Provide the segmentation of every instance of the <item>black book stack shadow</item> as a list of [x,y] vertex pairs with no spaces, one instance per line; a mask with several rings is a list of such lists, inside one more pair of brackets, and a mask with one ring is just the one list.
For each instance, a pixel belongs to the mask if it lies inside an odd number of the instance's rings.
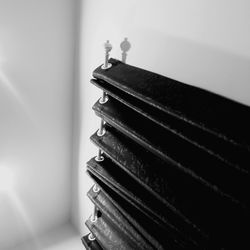
[[87,172],[95,184],[87,194],[95,207],[95,217],[91,216],[86,222],[90,234],[83,237],[82,241],[86,249],[243,249],[250,249],[249,209],[250,193],[249,171],[250,167],[250,108],[244,105],[205,90],[126,64],[114,59],[110,59],[111,67],[103,70],[101,66],[94,70],[91,83],[107,94],[105,102],[97,101],[93,107],[94,113],[103,120],[104,127],[101,134],[97,132],[91,136],[91,140],[98,148],[100,153],[99,158],[93,157],[87,164]]

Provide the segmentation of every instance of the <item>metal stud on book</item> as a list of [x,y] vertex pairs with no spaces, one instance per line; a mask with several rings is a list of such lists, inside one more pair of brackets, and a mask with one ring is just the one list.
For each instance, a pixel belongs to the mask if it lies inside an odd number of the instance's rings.
[[[108,39],[104,45],[105,53],[105,59],[104,63],[101,68],[104,70],[106,70],[113,66],[112,65],[112,64],[108,62],[109,58],[109,54],[112,49],[112,45],[108,42],[110,41]],[[97,136],[102,137],[105,133],[106,132],[104,127],[105,123],[103,119],[101,119],[100,124],[100,126],[97,132]],[[93,213],[90,218],[91,223],[96,223],[98,218],[97,213],[98,215],[98,209],[95,205]],[[102,151],[99,147],[98,150],[98,152],[96,158],[95,156],[95,161],[98,162],[104,161],[104,156],[102,155]],[[106,103],[108,100],[108,98],[107,93],[103,91],[102,97],[99,99],[99,103],[102,104]],[[100,190],[100,188],[95,184],[92,189],[94,193],[98,193]],[[91,232],[88,236],[88,240],[91,241],[95,241],[96,238],[95,237]]]
[[95,223],[97,220],[97,209],[98,208],[94,207],[94,212],[90,219],[92,223]]
[[96,239],[94,235],[91,233],[90,233],[88,237],[88,238],[90,241],[94,241]]
[[[112,45],[110,43],[108,39],[104,45],[105,53],[105,60],[103,66],[102,64],[102,69],[105,70],[110,69],[108,68],[112,67],[112,64],[108,62],[109,58],[109,54],[112,49]],[[101,137],[102,136],[105,134],[105,129],[104,127],[105,123],[103,119],[101,119],[99,130],[98,129],[97,135]],[[108,100],[108,98],[107,93],[103,91],[103,95],[102,96],[99,100],[99,103],[102,104],[106,103]],[[104,160],[104,156],[103,158],[102,153],[101,149],[98,149],[98,153],[96,157],[95,156],[95,160],[99,162]]]
[[100,189],[97,185],[96,183],[93,187],[93,189],[94,193],[98,193],[100,190]]
[[[105,53],[105,59],[104,63],[101,68],[104,70],[106,70],[112,67],[112,64],[108,62],[109,58],[109,54],[112,49],[112,45],[108,42],[110,41],[108,39],[104,45]],[[99,102],[102,104],[106,103],[108,101],[108,97],[106,93],[104,92],[103,91],[103,95],[100,99]]]
[[105,60],[103,66],[102,64],[102,69],[106,70],[107,69],[113,66],[112,65],[112,64],[108,62],[109,58],[109,54],[112,49],[112,45],[108,42],[110,41],[108,39],[104,45],[105,51]]
[[97,135],[101,137],[102,136],[104,135],[106,131],[105,132],[104,124],[105,126],[105,122],[102,118],[101,120],[100,127],[98,131],[97,130]]
[[[98,215],[97,217],[98,212],[98,208],[95,206],[94,205],[94,210],[90,220],[91,220],[92,223],[95,223],[97,221]],[[93,192],[97,194],[100,192],[100,189],[97,184],[93,184],[95,185],[92,187]]]

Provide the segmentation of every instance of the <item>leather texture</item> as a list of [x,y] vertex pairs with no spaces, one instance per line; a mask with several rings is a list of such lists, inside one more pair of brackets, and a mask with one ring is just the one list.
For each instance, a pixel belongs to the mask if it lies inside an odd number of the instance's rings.
[[229,142],[223,138],[217,136],[213,134],[209,133],[204,130],[194,126],[190,126],[190,124],[185,122],[185,121],[160,110],[126,93],[110,84],[98,79],[92,79],[91,82],[97,87],[108,93],[110,99],[114,98],[142,115],[178,136],[192,144],[204,150],[208,153],[227,163],[228,164],[240,169],[245,172],[249,172],[250,158],[249,151],[239,146]]
[[246,106],[205,90],[168,78],[121,62],[115,59],[108,60],[113,66],[106,70],[102,70],[101,66],[94,70],[93,75],[94,78],[103,80],[109,83],[127,93],[165,112],[184,120],[193,125],[215,134],[237,144],[245,147],[249,149],[250,141],[250,134],[248,133],[250,125],[250,120],[245,118],[249,116],[249,107]]
[[128,65],[110,58],[111,68],[104,70],[100,67],[94,70],[91,83],[108,94],[108,101],[104,103],[96,102],[93,107],[95,114],[105,121],[103,136],[95,132],[91,137],[91,141],[102,150],[103,161],[98,161],[93,157],[87,164],[87,172],[99,188],[99,192],[89,191],[88,196],[98,210],[96,222],[90,219],[86,221],[86,225],[96,238],[93,242],[82,241],[86,248],[95,242],[103,249],[244,249],[250,248],[249,233],[250,181],[249,177],[250,155],[250,122],[247,118],[250,114],[250,108],[221,96],[133,66]]
[[[182,214],[191,221],[195,223],[195,227],[200,228],[206,236],[211,239],[217,235],[222,238],[221,230],[225,233],[225,237],[234,234],[234,229],[237,225],[238,230],[243,231],[248,224],[248,210],[243,208],[238,204],[233,202],[225,197],[197,181],[170,164],[167,164],[153,155],[149,152],[145,153],[144,149],[112,127],[107,126],[105,135],[100,137],[95,134],[90,138],[98,147],[102,149],[112,162],[107,164],[109,167],[104,166],[105,170],[113,168],[117,171],[121,168],[120,173],[118,173],[116,179],[118,180],[123,177],[127,179],[127,182],[132,183],[130,180],[131,177],[139,183],[133,186],[142,185],[145,189],[142,193],[150,192],[154,197],[160,201],[167,207],[178,214]],[[178,228],[184,228],[184,226],[175,224]],[[154,203],[157,207],[161,207],[154,201],[149,202]],[[106,157],[104,161],[109,161]],[[186,230],[190,233],[190,228]],[[167,208],[161,208],[163,211]],[[233,216],[238,213],[237,217]]]
[[108,198],[113,204],[127,219],[141,235],[149,241],[153,247],[153,249],[199,249],[198,244],[190,243],[184,243],[183,241],[179,241],[175,238],[171,238],[165,229],[160,225],[156,223],[150,218],[145,215],[142,211],[137,209],[131,202],[123,198],[119,193],[115,191],[107,185],[100,179],[91,172],[87,170],[87,172],[91,178],[95,181],[101,189],[101,192],[105,193]]
[[94,224],[89,218],[86,222],[86,224],[89,229],[96,237],[104,249],[116,250],[137,249],[132,244],[131,240],[124,234],[124,231],[120,230],[120,228],[111,221],[104,215],[98,218],[98,219]]
[[[225,196],[245,206],[249,203],[249,196],[242,190],[250,190],[249,175],[242,171],[234,167],[229,165],[213,156],[207,153],[203,150],[191,144],[172,133],[158,126],[149,120],[118,102],[111,98],[107,103],[103,104],[97,102],[93,107],[97,115],[102,118],[114,127],[141,145],[146,149],[162,159],[173,164],[201,182]],[[235,185],[231,186],[233,182]]]
[[117,225],[116,226],[121,232],[119,236],[120,237],[124,238],[125,243],[126,242],[130,242],[130,246],[135,248],[139,250],[140,249],[146,250],[147,249],[152,250],[153,248],[151,244],[144,238],[137,231],[129,222],[114,205],[111,201],[105,194],[105,193],[101,191],[97,193],[94,192],[92,187],[87,194],[90,199],[93,203],[98,209],[98,213],[97,214],[98,218],[104,216],[113,224]]
[[[93,158],[91,162],[90,160],[87,167],[89,171],[90,171],[107,185],[139,210],[146,216],[155,223],[160,226],[163,227],[168,234],[173,236],[173,238],[180,238],[180,240],[186,236],[181,231],[185,230],[186,232],[190,232],[195,231],[196,233],[196,228],[192,228],[195,225],[191,224],[183,215],[181,219],[177,211],[174,212],[167,207],[162,204],[151,195],[147,193],[147,199],[145,199],[145,190],[140,186],[138,186],[136,182],[131,179],[126,178],[127,176],[122,177],[120,169],[115,167],[108,159],[103,162],[96,164]],[[121,176],[123,180],[121,183]],[[127,182],[130,185],[126,185]]]

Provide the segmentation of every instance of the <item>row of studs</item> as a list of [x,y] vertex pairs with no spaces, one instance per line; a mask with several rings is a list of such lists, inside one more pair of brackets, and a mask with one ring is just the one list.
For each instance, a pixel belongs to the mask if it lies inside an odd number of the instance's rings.
[[[103,65],[102,64],[102,69],[105,70],[113,66],[112,65],[112,64],[108,62],[109,58],[109,52],[111,51],[112,47],[108,40],[104,45],[105,51],[105,61]],[[97,134],[98,136],[102,136],[106,133],[105,129],[104,124],[105,126],[105,122],[102,118],[101,120],[99,130],[98,129]],[[102,155],[102,151],[99,147],[97,155],[94,159],[98,162],[100,162],[104,160],[104,156]],[[93,214],[90,219],[92,223],[95,223],[97,220],[97,216],[98,210],[96,206],[94,206],[94,209]],[[99,100],[99,103],[102,104],[106,103],[108,101],[108,97],[106,92],[103,91],[103,95],[102,96]],[[91,232],[88,236],[88,238],[90,241],[94,241],[96,239],[94,235]],[[93,187],[93,192],[98,193],[100,190],[96,183]]]

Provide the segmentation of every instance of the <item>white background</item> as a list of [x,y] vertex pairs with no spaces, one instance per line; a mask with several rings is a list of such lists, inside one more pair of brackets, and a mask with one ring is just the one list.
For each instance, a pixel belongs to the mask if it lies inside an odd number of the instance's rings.
[[0,193],[0,249],[4,250],[9,246],[13,245],[32,237],[34,242],[39,241],[39,234],[46,232],[70,220],[71,198],[72,137],[72,97],[74,74],[75,12],[75,2],[71,0],[0,0],[0,134],[0,167],[4,166],[12,171],[15,176],[15,189],[11,192],[4,194]]

